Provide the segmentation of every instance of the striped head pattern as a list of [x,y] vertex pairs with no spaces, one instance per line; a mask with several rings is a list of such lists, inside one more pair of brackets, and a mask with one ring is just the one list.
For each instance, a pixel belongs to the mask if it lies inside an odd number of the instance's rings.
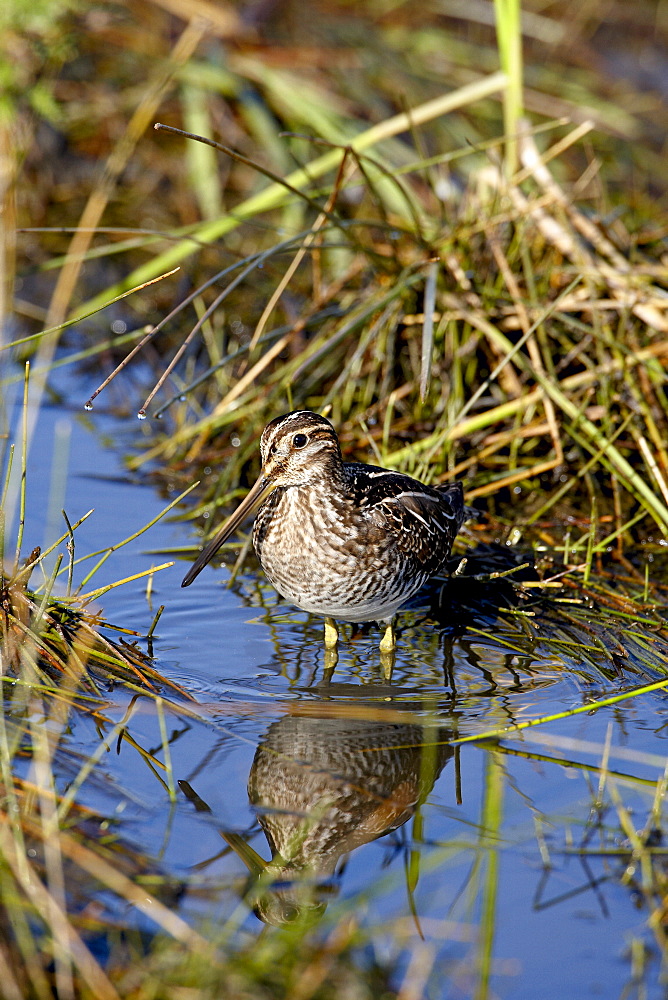
[[293,486],[302,485],[326,475],[331,477],[341,473],[342,457],[336,432],[329,420],[311,411],[299,410],[276,418],[267,425],[262,434],[260,443],[262,464],[262,475],[278,486]]

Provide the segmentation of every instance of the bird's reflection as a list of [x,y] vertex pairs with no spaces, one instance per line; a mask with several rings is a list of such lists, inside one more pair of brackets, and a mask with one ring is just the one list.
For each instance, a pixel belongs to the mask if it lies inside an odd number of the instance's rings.
[[404,825],[430,791],[453,750],[445,741],[453,734],[441,728],[379,720],[287,716],[272,724],[255,754],[248,781],[249,798],[256,811],[273,856],[262,871],[239,852],[258,877],[254,902],[256,914],[265,922],[279,924],[309,913],[315,916],[325,908],[327,896],[336,891],[335,875],[342,859],[353,850]]

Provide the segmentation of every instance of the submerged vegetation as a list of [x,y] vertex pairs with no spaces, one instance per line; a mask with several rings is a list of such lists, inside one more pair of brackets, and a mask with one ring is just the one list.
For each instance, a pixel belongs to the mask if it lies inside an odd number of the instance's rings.
[[[668,533],[668,275],[665,240],[668,180],[660,80],[628,68],[627,55],[664,51],[666,26],[654,4],[524,5],[521,33],[519,6],[498,0],[496,34],[489,7],[326,2],[304,19],[302,5],[80,4],[38,4],[28,19],[17,1],[2,14],[2,262],[4,470],[0,714],[0,974],[4,997],[18,998],[275,998],[491,996],[506,970],[493,967],[505,811],[516,790],[505,769],[510,758],[578,774],[584,783],[563,818],[524,800],[513,845],[531,843],[543,869],[535,909],[562,898],[560,861],[577,855],[584,875],[573,894],[612,881],[644,908],[645,928],[629,940],[629,985],[640,993],[666,964],[665,755],[546,733],[544,726],[668,687],[665,550]],[[256,470],[258,433],[277,413],[303,406],[329,413],[346,454],[437,481],[461,477],[482,518],[459,545],[463,576],[431,594],[432,630],[422,642],[445,682],[437,697],[369,685],[362,705],[331,688],[327,700],[235,703],[237,714],[354,727],[359,718],[403,732],[414,776],[380,794],[358,775],[364,802],[356,830],[368,824],[368,841],[411,821],[411,841],[405,852],[406,915],[388,915],[380,929],[364,917],[372,892],[328,906],[336,891],[305,847],[330,804],[309,810],[278,849],[281,803],[257,808],[273,856],[264,861],[242,835],[211,818],[225,855],[240,858],[250,876],[209,883],[198,869],[179,878],[125,834],[107,755],[128,747],[163,796],[165,843],[179,795],[204,816],[212,810],[172,767],[182,731],[216,726],[224,707],[198,702],[152,661],[153,624],[144,637],[114,628],[89,607],[111,589],[90,583],[112,549],[86,554],[95,569],[83,573],[73,524],[58,539],[54,566],[36,549],[21,561],[23,514],[11,545],[4,529],[8,495],[25,498],[29,403],[38,408],[58,367],[119,373],[87,405],[145,417],[127,466],[183,492],[162,513],[172,512],[199,478],[197,517],[227,507]],[[455,842],[428,839],[421,807],[447,762],[461,798],[458,746],[478,742],[486,760],[479,811]],[[438,920],[422,927],[414,899],[423,868],[450,872],[460,886]],[[566,713],[527,698],[549,681],[531,668],[535,659],[572,680],[576,704]],[[496,687],[526,693],[522,704],[506,701],[477,727],[459,717],[459,689],[467,700]],[[27,356],[32,373],[15,442],[9,411]],[[453,648],[468,642],[471,670],[482,659],[479,681],[455,676]],[[262,752],[275,763],[274,726],[250,768],[257,788]],[[251,908],[274,926],[259,936],[244,923]],[[86,804],[86,782],[95,782],[109,811]],[[67,739],[80,725],[93,727],[79,752]],[[238,579],[249,546],[241,545],[231,578]],[[178,130],[223,141],[218,149]],[[362,753],[383,745],[375,729]],[[293,876],[308,902],[290,896]]]

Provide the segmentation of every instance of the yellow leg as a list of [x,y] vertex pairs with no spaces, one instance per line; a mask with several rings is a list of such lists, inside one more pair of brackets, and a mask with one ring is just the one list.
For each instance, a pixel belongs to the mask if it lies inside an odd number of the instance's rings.
[[338,641],[338,632],[335,624],[333,618],[325,618],[325,622],[324,641],[326,649],[335,649]]
[[393,652],[396,647],[396,641],[394,632],[393,621],[391,620],[385,623],[385,631],[380,643],[380,651],[383,653]]

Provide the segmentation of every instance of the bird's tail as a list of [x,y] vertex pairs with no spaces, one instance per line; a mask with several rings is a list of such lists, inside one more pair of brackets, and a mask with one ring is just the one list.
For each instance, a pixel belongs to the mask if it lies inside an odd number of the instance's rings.
[[476,509],[464,504],[463,497],[463,486],[461,482],[457,481],[453,483],[439,485],[435,487],[440,493],[447,497],[454,508],[461,512],[461,517],[460,524],[470,520],[477,520],[481,514]]

